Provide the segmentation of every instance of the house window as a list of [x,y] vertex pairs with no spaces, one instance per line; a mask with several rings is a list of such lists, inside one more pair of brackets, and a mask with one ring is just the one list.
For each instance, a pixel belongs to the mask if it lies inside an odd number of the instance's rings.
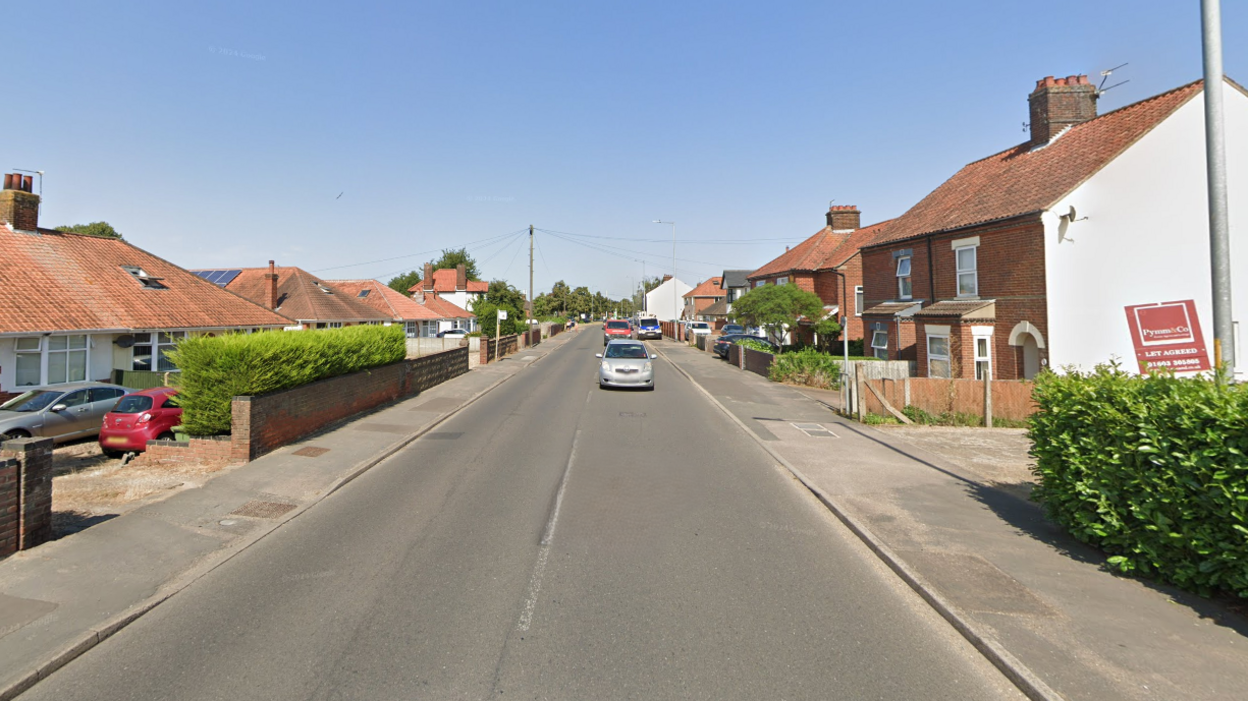
[[405,324],[405,335],[409,338],[417,338],[420,334],[420,322],[416,321],[407,321]]
[[900,299],[910,299],[912,295],[911,274],[911,256],[901,256],[897,260],[896,276],[898,280],[898,294]]
[[135,344],[132,349],[132,369],[138,371],[155,371],[164,372],[175,371],[178,369],[167,356],[168,352],[172,350],[177,342],[186,337],[186,332],[135,333]]
[[949,353],[949,336],[943,336],[927,335],[927,348],[929,377],[951,378],[951,367]]
[[756,288],[760,287],[764,285],[766,281],[764,280],[757,280],[759,281],[755,281],[754,287]]
[[779,285],[783,285],[788,283],[789,280],[787,276],[783,277],[778,277],[775,284]]
[[83,335],[71,335],[69,336],[53,336],[48,338],[47,384],[57,384],[85,380],[87,369],[87,337]]
[[15,346],[16,354],[16,386],[20,387],[27,386],[36,386],[40,384],[41,376],[42,354],[41,337],[29,337],[27,338],[17,338]]
[[978,336],[973,339],[974,343],[975,354],[974,358],[975,364],[975,379],[982,380],[986,377],[991,378],[992,374],[991,363],[991,341],[990,337]]
[[324,329],[328,328],[332,329],[341,328],[343,327],[343,322],[319,322],[315,325],[317,329]]
[[864,304],[864,290],[863,286],[855,286],[855,316],[861,316]]
[[978,296],[977,275],[977,246],[968,246],[955,249],[957,273],[957,282],[958,296]]
[[873,332],[871,344],[874,354],[877,359],[888,360],[888,334],[886,329],[877,329]]

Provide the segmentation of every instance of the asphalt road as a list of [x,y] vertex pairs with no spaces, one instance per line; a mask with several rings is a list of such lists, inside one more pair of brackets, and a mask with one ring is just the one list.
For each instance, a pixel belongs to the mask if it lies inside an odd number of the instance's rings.
[[566,345],[28,691],[22,700],[123,699],[991,699],[1020,697],[1014,688],[664,360],[656,361],[656,392],[600,391],[595,373],[601,334],[591,326]]

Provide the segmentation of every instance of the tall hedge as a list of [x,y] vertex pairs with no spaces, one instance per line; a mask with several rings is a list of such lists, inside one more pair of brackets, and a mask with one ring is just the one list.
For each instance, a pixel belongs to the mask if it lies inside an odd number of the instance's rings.
[[1140,574],[1205,594],[1221,589],[1248,598],[1248,391],[1244,386],[1217,387],[1210,379],[1128,375],[1114,367],[1101,367],[1088,374],[1043,374],[1037,378],[1034,394],[1040,408],[1031,420],[1030,434],[1040,486],[1032,493],[1052,518],[1079,539],[1112,554],[1108,562],[1125,572]]
[[214,435],[229,432],[231,423],[231,401],[234,396],[263,394],[299,386],[322,379],[398,362],[406,356],[405,330],[397,326],[357,326],[335,329],[191,337],[180,341],[170,358],[181,371],[179,401],[184,410],[182,424],[190,435]]

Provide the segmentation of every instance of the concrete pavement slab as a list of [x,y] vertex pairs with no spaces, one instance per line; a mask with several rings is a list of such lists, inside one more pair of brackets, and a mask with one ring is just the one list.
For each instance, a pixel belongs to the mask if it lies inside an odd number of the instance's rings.
[[[749,431],[762,424],[770,435],[758,434],[765,447],[799,474],[843,520],[851,520],[879,553],[898,562],[892,566],[974,641],[976,637],[999,666],[1014,667],[1022,677],[1022,688],[1036,698],[1102,699],[1243,699],[1241,673],[1248,668],[1248,623],[1214,603],[1171,588],[1118,576],[1104,568],[1105,556],[1071,538],[1045,519],[1040,507],[978,475],[967,466],[949,461],[883,432],[841,418],[828,411],[826,397],[810,398],[807,391],[779,385],[672,342],[655,346]],[[789,420],[816,420],[841,437],[835,441],[817,439],[782,421],[758,421],[767,409]]]

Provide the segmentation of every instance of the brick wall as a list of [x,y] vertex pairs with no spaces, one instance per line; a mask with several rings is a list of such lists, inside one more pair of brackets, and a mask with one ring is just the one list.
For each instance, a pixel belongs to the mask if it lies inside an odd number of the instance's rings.
[[0,558],[17,551],[29,549],[51,539],[52,529],[52,440],[48,438],[23,438],[0,443]]
[[156,440],[148,441],[145,451],[133,460],[130,464],[143,465],[178,463],[204,464],[209,463],[224,463],[236,461],[233,452],[232,436],[214,436],[210,437],[192,437],[185,441]]
[[485,364],[495,361],[504,356],[517,352],[520,347],[520,340],[518,334],[508,336],[502,336],[498,339],[481,338],[480,352],[481,356],[480,363]]
[[728,351],[728,359],[729,363],[739,368],[744,369],[744,348],[738,344],[729,344]]
[[[935,416],[945,413],[961,413],[984,417],[984,382],[974,380],[915,377],[916,378],[869,380],[865,381],[885,398],[894,408],[901,410],[908,404]],[[1020,381],[993,381],[992,386],[993,418],[1017,421],[1026,420],[1037,409],[1032,397],[1033,382]],[[862,393],[863,407],[869,414],[889,415],[870,391]]]
[[769,377],[769,368],[773,363],[775,358],[774,354],[760,351],[748,348],[742,348],[744,355],[743,367],[746,370],[765,377]]

